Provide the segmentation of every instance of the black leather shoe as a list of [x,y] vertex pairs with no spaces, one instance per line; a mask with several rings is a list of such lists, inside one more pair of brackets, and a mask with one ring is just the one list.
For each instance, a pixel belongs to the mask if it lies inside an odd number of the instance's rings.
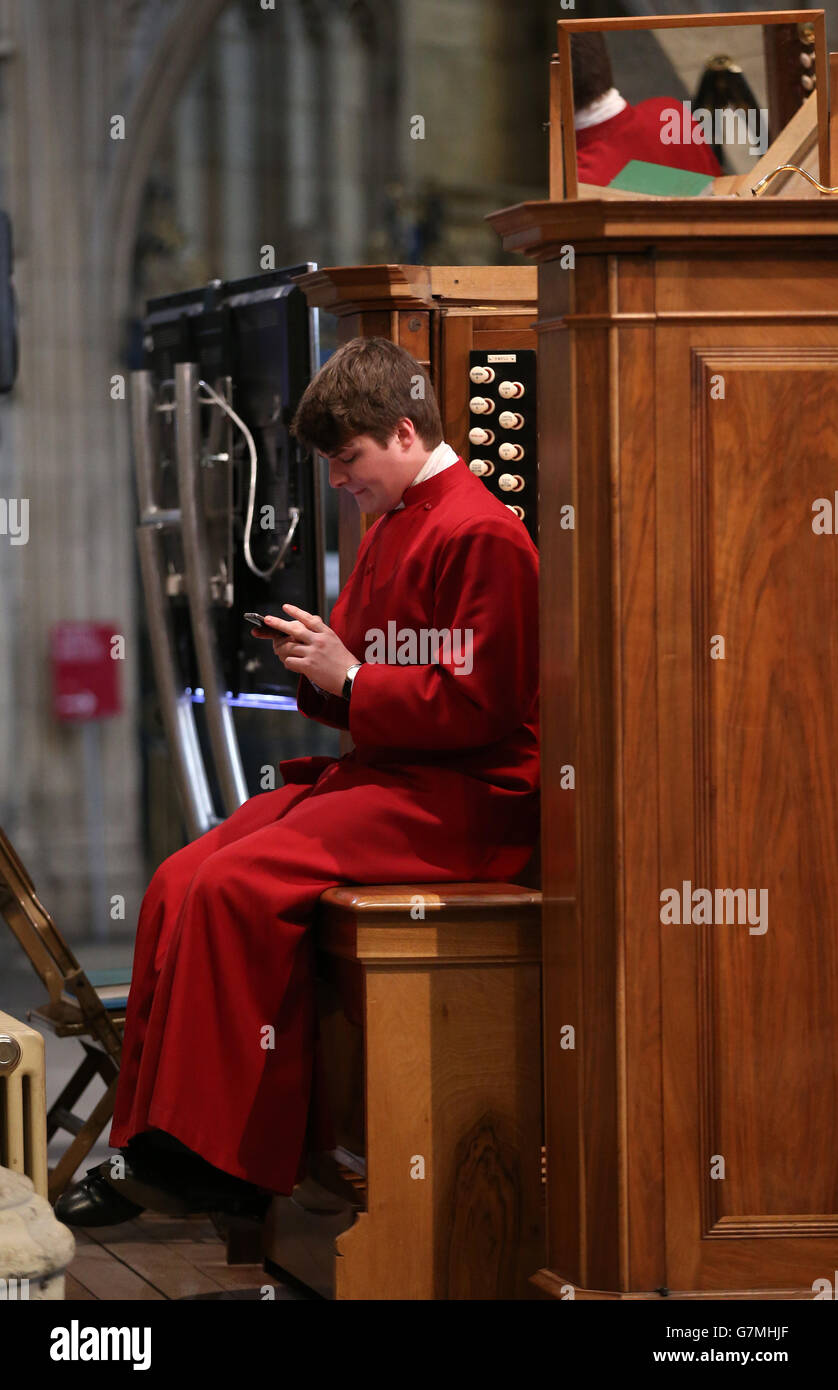
[[[178,1217],[218,1211],[234,1214],[248,1214],[254,1205],[258,1206],[262,1199],[259,1191],[241,1183],[240,1188],[177,1175],[155,1175],[151,1177],[128,1170],[124,1179],[106,1179],[130,1200],[156,1212]],[[263,1201],[266,1208],[270,1198]]]
[[59,1198],[55,1206],[56,1217],[69,1225],[109,1225],[132,1219],[146,1209],[176,1217],[217,1212],[262,1220],[274,1194],[222,1172],[209,1176],[173,1161],[151,1163],[146,1160],[133,1160],[123,1153],[123,1176],[114,1176],[111,1159],[90,1169],[86,1177]]
[[114,1176],[109,1161],[103,1165],[103,1179],[121,1195],[145,1208],[176,1217],[214,1212],[262,1219],[274,1195],[246,1181],[214,1168],[198,1156],[132,1154],[129,1149],[124,1155],[123,1177]]
[[85,1178],[65,1190],[56,1201],[54,1208],[57,1219],[69,1226],[87,1226],[92,1227],[116,1225],[132,1219],[141,1213],[144,1208],[118,1192],[105,1180],[101,1170],[108,1164],[102,1164],[88,1170]]

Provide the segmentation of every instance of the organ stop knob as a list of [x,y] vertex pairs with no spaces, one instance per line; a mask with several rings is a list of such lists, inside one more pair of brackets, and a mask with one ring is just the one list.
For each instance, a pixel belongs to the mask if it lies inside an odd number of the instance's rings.
[[486,477],[491,476],[494,472],[494,465],[490,460],[476,459],[470,462],[469,467],[472,472],[478,476]]
[[519,398],[523,396],[524,392],[524,385],[520,382],[508,380],[504,380],[499,385],[498,390],[501,397],[505,399]]
[[483,365],[476,365],[470,369],[469,375],[470,380],[476,384],[486,384],[492,382],[495,378],[495,372],[493,368]]
[[523,489],[525,485],[524,480],[520,475],[515,475],[508,473],[502,473],[498,479],[498,485],[500,489],[507,492],[512,491],[519,491]]
[[506,411],[502,411],[498,419],[498,423],[502,429],[515,430],[522,428],[524,421],[523,415],[518,412]]
[[524,448],[520,444],[509,442],[504,442],[499,447],[498,452],[501,459],[505,462],[517,462],[523,459],[524,455]]
[[476,414],[488,414],[493,412],[495,408],[494,402],[491,398],[476,396],[470,399],[469,404],[469,410]]
[[493,444],[495,436],[493,431],[482,427],[476,426],[469,430],[469,439],[472,444],[482,446]]

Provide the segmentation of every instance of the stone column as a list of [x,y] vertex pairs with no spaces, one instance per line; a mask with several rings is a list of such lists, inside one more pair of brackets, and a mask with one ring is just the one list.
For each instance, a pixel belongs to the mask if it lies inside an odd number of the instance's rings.
[[358,26],[344,7],[332,14],[327,30],[328,62],[332,80],[329,93],[328,181],[330,225],[330,240],[339,264],[363,263],[366,240],[366,179],[368,156],[365,146],[365,114],[370,98],[370,75],[368,58]]
[[256,93],[252,40],[240,11],[235,7],[227,10],[220,19],[214,37],[214,63],[218,88],[220,122],[217,132],[217,151],[218,207],[221,237],[219,275],[223,279],[235,279],[259,272],[256,214],[255,182],[257,167],[259,129],[255,107]]
[[292,247],[291,258],[312,259],[311,247],[317,219],[317,106],[320,99],[315,49],[310,30],[303,22],[298,0],[291,0],[284,10],[285,40],[283,99],[287,143],[286,160],[286,216]]
[[104,322],[101,259],[103,187],[110,152],[110,117],[122,113],[116,96],[108,100],[101,77],[114,69],[108,0],[70,0],[56,7],[47,0],[20,0],[13,13],[16,45],[14,159],[9,201],[17,245],[15,277],[20,301],[20,372],[15,394],[17,459],[20,485],[29,499],[30,536],[14,555],[20,605],[14,664],[18,727],[13,772],[14,838],[42,896],[66,932],[84,933],[94,912],[89,893],[81,732],[55,723],[50,712],[48,629],[60,619],[110,620],[125,638],[126,657],[119,670],[124,712],[101,725],[108,900],[115,893],[125,898],[127,931],[141,891],[136,676],[136,591],[133,537],[133,485],[124,429],[126,402],[111,399],[110,379],[119,368],[111,353],[113,326]]
[[[20,373],[13,396],[1,406],[3,489],[29,499],[29,542],[14,548],[1,536],[4,600],[1,623],[4,708],[0,712],[7,757],[0,760],[0,802],[5,826],[60,927],[69,935],[88,935],[93,914],[88,873],[82,750],[79,730],[57,725],[51,716],[47,644],[50,625],[61,619],[112,620],[125,639],[125,661],[120,663],[123,713],[101,725],[107,903],[118,893],[125,901],[125,918],[113,930],[132,934],[146,878],[141,854],[137,620],[138,602],[134,484],[129,445],[127,400],[111,398],[112,377],[127,370],[121,353],[136,220],[143,185],[162,130],[224,0],[152,0],[130,4],[110,0],[1,0],[0,14],[11,49],[4,76],[4,204],[13,219],[16,249],[15,277],[20,307]],[[114,116],[125,117],[124,141],[110,138]]]
[[186,255],[203,255],[206,242],[206,219],[208,203],[208,148],[207,131],[208,109],[206,86],[203,70],[192,77],[178,104],[175,117],[174,172],[173,183],[177,224],[186,244]]

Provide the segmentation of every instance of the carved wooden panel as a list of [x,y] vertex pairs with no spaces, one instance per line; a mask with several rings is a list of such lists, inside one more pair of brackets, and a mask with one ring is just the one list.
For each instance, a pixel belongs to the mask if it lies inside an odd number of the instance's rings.
[[[832,705],[838,677],[838,642],[832,617],[838,592],[838,538],[813,532],[813,505],[819,497],[834,503],[838,430],[838,344],[818,346],[800,329],[772,327],[769,346],[760,346],[753,325],[706,330],[675,329],[658,331],[658,388],[668,403],[659,416],[657,552],[664,592],[658,629],[661,854],[659,891],[671,890],[679,921],[661,923],[664,1098],[666,1121],[667,1281],[674,1287],[731,1287],[746,1277],[756,1286],[826,1276],[838,1228],[838,1077],[835,1030],[838,1007],[838,937],[835,896],[838,801],[834,773],[838,739]],[[690,371],[680,371],[689,349]]]

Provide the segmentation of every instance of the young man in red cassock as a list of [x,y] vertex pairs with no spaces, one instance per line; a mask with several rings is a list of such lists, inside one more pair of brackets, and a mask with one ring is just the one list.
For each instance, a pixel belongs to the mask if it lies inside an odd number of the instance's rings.
[[712,149],[705,144],[700,126],[691,119],[689,124],[690,140],[670,144],[667,139],[672,123],[666,120],[666,113],[675,110],[681,113],[681,103],[666,97],[652,98],[631,106],[614,86],[611,64],[603,34],[594,32],[572,34],[571,44],[577,172],[579,182],[606,188],[629,161],[635,160],[706,174],[712,177],[721,176],[722,170]]
[[337,884],[508,879],[524,870],[538,835],[538,554],[524,527],[443,440],[437,404],[426,373],[407,352],[384,339],[355,339],[336,351],[305,391],[293,426],[299,439],[328,458],[331,485],[353,494],[363,512],[381,514],[362,539],[357,560],[327,622],[287,603],[284,617],[270,616],[274,651],[299,678],[298,707],[305,716],[350,732],[355,748],[340,758],[308,756],[279,762],[284,786],[252,797],[224,822],[165,860],[153,877],[141,907],[111,1140],[124,1153],[96,1167],[57,1201],[56,1213],[71,1225],[113,1224],[143,1210],[262,1210],[273,1193],[288,1194],[305,1175],[307,1152],[334,1145],[318,1085],[312,914],[323,891]]

